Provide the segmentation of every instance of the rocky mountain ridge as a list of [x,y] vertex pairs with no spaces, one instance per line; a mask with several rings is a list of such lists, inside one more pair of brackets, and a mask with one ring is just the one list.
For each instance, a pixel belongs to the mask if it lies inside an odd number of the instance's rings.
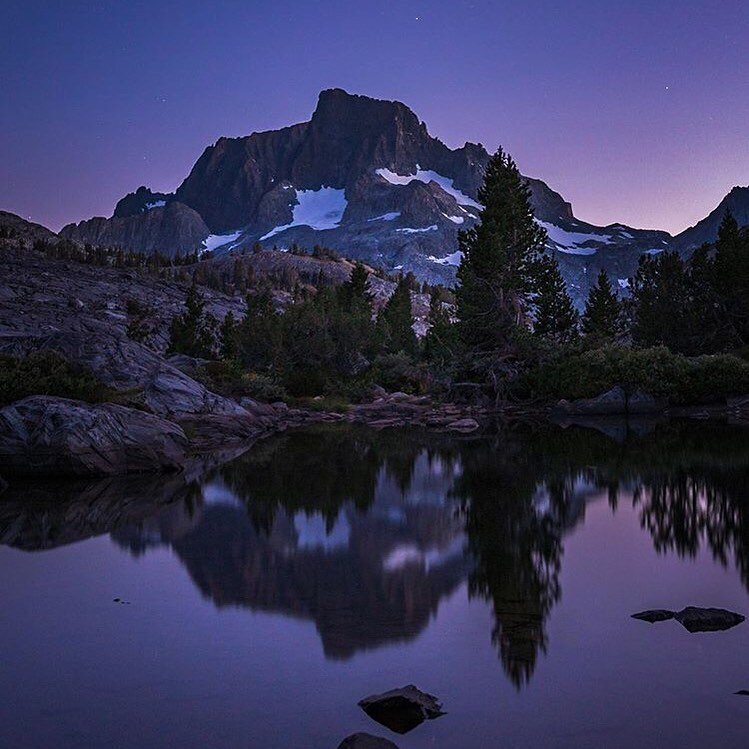
[[[459,259],[457,232],[476,224],[478,213],[477,191],[490,155],[482,145],[468,142],[461,148],[451,149],[429,133],[425,124],[403,103],[349,94],[339,88],[322,91],[311,120],[280,129],[234,138],[221,138],[205,150],[174,194],[156,193],[143,186],[118,202],[112,218],[96,218],[66,226],[60,234],[71,239],[169,255],[207,248],[220,255],[259,243],[265,247],[287,248],[294,244],[309,249],[317,243],[334,248],[343,255],[394,271],[411,271],[426,281],[453,284]],[[528,178],[536,218],[549,233],[549,248],[555,252],[576,303],[581,305],[601,267],[624,289],[641,255],[674,247],[688,253],[695,245],[712,239],[723,210],[673,239],[667,232],[635,229],[618,223],[603,227],[576,219],[570,203],[540,180]],[[727,199],[740,220],[749,220],[749,188],[736,188]]]

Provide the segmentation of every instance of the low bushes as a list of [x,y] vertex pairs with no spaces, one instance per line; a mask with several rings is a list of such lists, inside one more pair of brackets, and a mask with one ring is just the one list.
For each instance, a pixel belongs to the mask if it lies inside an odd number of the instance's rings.
[[92,373],[83,367],[71,364],[62,356],[53,352],[40,352],[22,358],[0,355],[0,406],[6,405],[31,395],[49,395],[91,402],[110,401],[114,393],[97,379]]
[[612,346],[578,353],[567,353],[527,373],[519,384],[519,394],[525,397],[571,399],[593,397],[617,385],[631,392],[638,389],[657,397],[666,397],[673,404],[693,404],[720,401],[731,395],[749,394],[749,362],[732,355],[722,354],[690,358],[670,352],[666,347],[639,349]]

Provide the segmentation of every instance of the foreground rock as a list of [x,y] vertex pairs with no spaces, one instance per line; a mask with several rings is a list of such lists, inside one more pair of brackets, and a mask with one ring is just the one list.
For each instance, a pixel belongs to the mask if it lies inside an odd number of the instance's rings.
[[108,476],[145,472],[179,470],[184,462],[188,445],[187,437],[178,425],[147,413],[115,404],[92,404],[46,396],[31,396],[0,410],[0,461],[7,475],[27,475]]
[[405,734],[426,720],[430,720],[444,715],[441,704],[434,696],[423,692],[413,685],[407,686],[376,695],[372,695],[361,700],[358,704],[371,718],[397,733]]
[[702,608],[689,606],[678,612],[668,610],[648,610],[632,615],[632,618],[652,623],[675,619],[691,633],[727,630],[742,623],[745,619],[744,615],[722,609],[716,608]]
[[339,744],[338,749],[398,749],[397,745],[390,741],[384,738],[365,733],[356,733],[346,738]]
[[674,618],[691,633],[697,632],[720,631],[729,629],[745,621],[745,616],[727,610],[715,608],[708,608],[688,607],[683,610],[674,614]]

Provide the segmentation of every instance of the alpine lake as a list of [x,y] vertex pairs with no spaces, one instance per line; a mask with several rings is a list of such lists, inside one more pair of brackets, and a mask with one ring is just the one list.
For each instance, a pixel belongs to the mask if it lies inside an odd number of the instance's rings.
[[[0,644],[0,747],[129,747],[333,749],[349,734],[364,732],[387,738],[402,749],[737,747],[749,745],[749,687],[749,621],[720,631],[692,632],[675,620],[650,623],[631,618],[637,611],[698,606],[749,614],[749,428],[710,422],[636,424],[615,421],[563,428],[550,424],[497,424],[468,436],[332,425],[290,431],[254,444],[245,453],[194,475],[140,476],[102,481],[13,484],[0,499]],[[400,734],[376,722],[358,706],[359,699],[410,683],[440,699],[445,714]]]

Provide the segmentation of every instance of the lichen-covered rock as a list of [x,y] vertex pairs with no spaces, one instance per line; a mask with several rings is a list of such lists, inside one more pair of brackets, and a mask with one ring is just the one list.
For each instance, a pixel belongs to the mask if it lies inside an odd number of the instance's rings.
[[103,476],[180,469],[185,461],[188,441],[183,431],[178,425],[147,413],[114,404],[92,404],[46,396],[32,396],[5,407],[0,412],[0,461],[7,475],[48,475]]

